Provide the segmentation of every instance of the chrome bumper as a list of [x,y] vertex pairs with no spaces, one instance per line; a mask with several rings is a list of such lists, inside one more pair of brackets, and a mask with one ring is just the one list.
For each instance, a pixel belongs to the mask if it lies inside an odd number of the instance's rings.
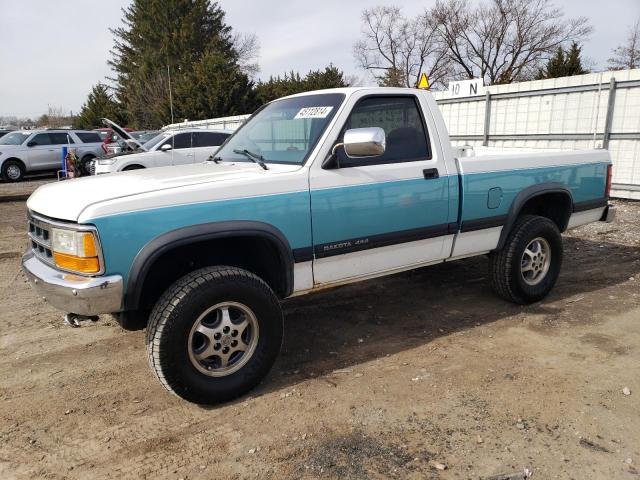
[[614,205],[607,205],[604,210],[601,217],[600,221],[607,222],[605,223],[610,223],[614,221],[616,214],[616,209]]
[[47,265],[35,257],[33,253],[29,252],[22,257],[22,267],[31,284],[43,299],[62,311],[84,315],[95,315],[116,312],[121,310],[123,294],[123,278],[118,275],[94,277],[85,277],[62,272]]

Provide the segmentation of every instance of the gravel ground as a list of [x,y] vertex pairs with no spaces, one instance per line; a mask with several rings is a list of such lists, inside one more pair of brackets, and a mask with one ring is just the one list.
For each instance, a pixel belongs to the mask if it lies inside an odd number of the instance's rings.
[[142,332],[124,332],[108,315],[74,330],[62,325],[62,315],[40,300],[28,287],[19,269],[19,258],[25,246],[24,203],[0,203],[0,479],[168,478],[203,479],[214,478],[343,478],[453,479],[524,478],[525,468],[533,472],[533,479],[634,479],[640,469],[640,203],[619,202],[616,223],[589,225],[565,234],[565,259],[558,285],[545,301],[526,307],[511,305],[493,295],[488,285],[487,258],[481,257],[417,270],[286,301],[285,341],[282,354],[266,381],[249,395],[217,408],[203,408],[184,402],[164,391],[147,367]]
[[57,178],[55,174],[46,173],[44,174],[33,175],[29,177],[25,181],[12,183],[13,182],[6,182],[0,179],[0,202],[11,200],[24,200],[40,186],[49,183],[57,181]]

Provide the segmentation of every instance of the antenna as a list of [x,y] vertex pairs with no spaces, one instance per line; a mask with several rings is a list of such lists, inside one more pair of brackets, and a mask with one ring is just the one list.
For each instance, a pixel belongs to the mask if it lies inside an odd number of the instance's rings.
[[169,90],[170,107],[171,117],[171,122],[173,125],[174,121],[174,116],[173,109],[172,96],[171,83],[170,68],[168,64],[167,65],[168,78]]

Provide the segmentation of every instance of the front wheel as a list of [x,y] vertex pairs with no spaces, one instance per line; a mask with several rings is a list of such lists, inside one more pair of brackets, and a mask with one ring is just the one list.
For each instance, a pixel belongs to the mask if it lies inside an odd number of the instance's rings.
[[269,371],[279,352],[283,336],[283,316],[277,297],[265,282],[250,272],[232,267],[208,267],[193,272],[180,279],[165,292],[152,310],[146,334],[148,360],[158,379],[168,390],[189,401],[200,404],[214,404],[230,400],[245,393],[258,384]]
[[555,223],[547,218],[533,215],[523,215],[516,222],[508,236],[504,246],[501,250],[494,252],[490,255],[490,270],[493,288],[501,296],[506,299],[519,304],[528,304],[541,300],[551,291],[557,280],[561,268],[563,253],[562,237]]

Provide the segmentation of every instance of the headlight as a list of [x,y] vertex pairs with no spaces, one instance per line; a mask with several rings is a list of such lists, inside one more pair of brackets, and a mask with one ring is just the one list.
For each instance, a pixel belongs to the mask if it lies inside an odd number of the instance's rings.
[[51,246],[55,263],[59,267],[68,270],[76,271],[82,273],[98,273],[100,270],[100,262],[98,254],[98,243],[94,232],[68,230],[66,229],[53,228]]
[[100,159],[98,160],[98,164],[103,165],[111,165],[115,163],[116,162],[116,158],[110,158],[108,159]]

